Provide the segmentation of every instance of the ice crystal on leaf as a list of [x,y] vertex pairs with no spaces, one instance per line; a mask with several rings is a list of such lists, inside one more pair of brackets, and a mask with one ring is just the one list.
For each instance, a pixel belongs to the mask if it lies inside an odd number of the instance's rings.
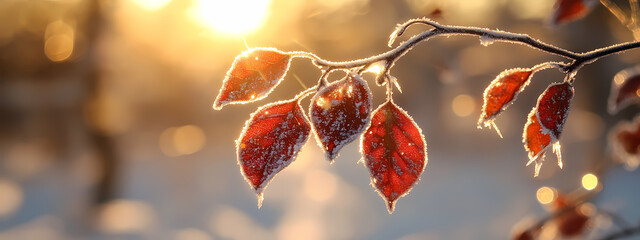
[[290,65],[291,55],[272,48],[255,48],[247,51],[236,57],[232,66],[228,72],[223,82],[222,87],[213,105],[213,108],[219,110],[225,105],[252,102],[266,97],[281,81],[284,77]]
[[409,193],[414,184],[418,181],[427,163],[427,152],[425,139],[420,129],[406,112],[395,105],[392,100],[388,100],[376,109],[372,116],[370,124],[361,137],[361,152],[366,166],[370,173],[372,185],[386,202],[389,213],[393,212],[397,199]]
[[343,146],[355,140],[368,124],[371,111],[371,94],[365,81],[358,75],[351,73],[346,78],[332,83],[322,88],[314,97],[311,101],[310,111],[310,117],[316,138],[321,147],[325,152],[326,158],[331,161],[337,157],[338,153]]
[[301,148],[307,140],[310,132],[310,126],[299,103],[299,99],[295,99],[273,103],[263,106],[253,113],[247,122],[237,142],[237,148],[238,162],[241,168],[242,173],[248,183],[257,192],[260,207],[262,199],[262,194],[267,185],[274,176],[290,164],[295,159]]
[[534,176],[538,176],[541,167],[544,159],[544,155],[551,146],[558,159],[558,165],[561,169],[563,166],[560,149],[559,138],[570,109],[571,101],[573,97],[573,86],[568,82],[559,83],[551,84],[540,96],[537,104],[528,115],[528,120],[524,127],[523,136],[523,142],[529,158],[527,165],[535,162],[535,171]]

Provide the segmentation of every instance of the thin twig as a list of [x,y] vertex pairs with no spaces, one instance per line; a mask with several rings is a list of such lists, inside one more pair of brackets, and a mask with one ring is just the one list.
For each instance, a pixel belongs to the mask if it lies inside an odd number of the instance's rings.
[[538,50],[563,57],[572,61],[566,64],[559,64],[560,69],[566,73],[574,74],[578,69],[603,57],[616,53],[620,53],[627,50],[640,47],[640,41],[623,43],[598,49],[584,53],[578,53],[561,48],[541,41],[524,34],[513,33],[505,31],[474,27],[456,26],[442,25],[430,19],[424,18],[422,19],[413,19],[399,25],[395,30],[390,37],[389,45],[392,45],[396,38],[402,35],[409,26],[416,24],[423,24],[431,26],[432,29],[425,31],[410,38],[406,41],[394,48],[386,52],[366,58],[350,61],[334,62],[323,59],[312,53],[304,52],[291,52],[291,54],[297,57],[303,57],[312,59],[314,64],[320,68],[343,69],[361,68],[377,62],[385,62],[385,67],[381,73],[387,74],[389,70],[397,60],[419,43],[435,36],[468,35],[481,37],[481,40],[498,41],[524,44]]
[[624,12],[624,11],[621,10],[619,6],[612,2],[608,0],[600,0],[600,1],[623,25],[627,25],[629,22],[629,18],[627,18]]

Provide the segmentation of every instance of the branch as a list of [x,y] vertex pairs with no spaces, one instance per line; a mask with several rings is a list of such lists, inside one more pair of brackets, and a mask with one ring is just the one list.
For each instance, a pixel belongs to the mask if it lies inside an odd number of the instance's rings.
[[524,34],[513,33],[499,30],[492,30],[484,28],[442,25],[432,20],[425,18],[420,19],[413,19],[399,25],[390,36],[389,46],[391,46],[397,37],[401,36],[410,25],[417,24],[425,24],[433,28],[416,35],[394,48],[386,52],[370,57],[352,61],[334,62],[323,59],[312,53],[304,52],[291,52],[292,56],[309,58],[313,60],[314,64],[320,68],[326,70],[327,74],[331,71],[341,69],[350,69],[357,68],[360,72],[375,63],[382,62],[384,67],[383,71],[378,75],[384,78],[388,78],[388,73],[396,61],[415,46],[420,43],[436,36],[466,35],[479,36],[481,41],[489,42],[498,41],[523,44],[541,51],[563,57],[572,61],[569,63],[558,64],[557,67],[562,71],[566,73],[573,74],[584,65],[597,61],[600,58],[613,54],[640,47],[640,41],[623,43],[598,49],[584,53],[578,53],[561,48],[541,41]]
[[624,228],[621,230],[617,232],[612,233],[600,239],[605,240],[610,240],[619,239],[632,236],[635,235],[640,234],[640,224],[632,227]]

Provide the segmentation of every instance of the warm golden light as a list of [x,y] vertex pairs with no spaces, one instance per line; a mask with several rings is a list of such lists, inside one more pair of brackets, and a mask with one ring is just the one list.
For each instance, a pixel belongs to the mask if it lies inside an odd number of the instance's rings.
[[381,73],[383,69],[383,66],[380,64],[373,64],[365,70],[365,72],[369,72],[373,73],[377,75]]
[[171,0],[130,0],[134,3],[139,6],[148,11],[154,11],[159,9],[167,5],[167,4],[171,2]]
[[243,35],[257,30],[264,22],[269,12],[270,0],[235,0],[231,1],[225,0],[195,0],[191,12],[192,17],[199,23],[208,28],[220,33],[235,35]]
[[589,174],[585,174],[582,178],[582,186],[587,190],[592,190],[596,188],[598,184],[598,179],[594,174],[588,173]]
[[56,62],[60,62],[68,59],[72,55],[74,47],[74,31],[72,27],[65,23],[61,21],[55,21],[47,25],[45,32],[45,39],[44,50],[45,54],[51,61]]
[[193,125],[186,125],[179,127],[172,127],[164,130],[159,139],[158,143],[161,151],[168,156],[173,157],[195,153],[203,148],[206,141],[206,137],[203,131],[200,127]]
[[470,115],[473,113],[475,106],[475,101],[471,96],[464,94],[460,94],[453,99],[452,104],[452,109],[455,114],[460,117],[465,117]]
[[142,202],[122,199],[118,199],[105,204],[100,210],[98,218],[98,228],[104,232],[109,233],[117,233],[121,234],[126,233],[137,233],[149,230],[153,225],[154,220],[156,216],[152,208],[147,204]]
[[554,190],[548,187],[541,187],[541,188],[537,190],[536,195],[538,201],[542,204],[548,204],[552,202],[555,198],[555,194]]

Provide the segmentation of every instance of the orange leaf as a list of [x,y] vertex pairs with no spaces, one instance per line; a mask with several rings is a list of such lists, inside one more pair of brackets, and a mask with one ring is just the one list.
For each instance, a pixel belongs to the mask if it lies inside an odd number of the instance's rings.
[[426,143],[420,129],[417,125],[405,111],[395,105],[392,101],[388,100],[374,111],[370,124],[361,138],[361,152],[364,161],[370,173],[372,185],[386,202],[389,213],[393,213],[396,200],[407,194],[419,179],[427,163]]
[[263,106],[253,113],[247,122],[238,140],[236,141],[237,145],[238,162],[241,167],[241,171],[245,179],[258,195],[258,205],[261,205],[262,197],[262,193],[268,184],[275,175],[289,165],[295,159],[303,144],[307,141],[310,131],[310,126],[297,99],[290,100],[273,103]]
[[290,65],[291,55],[272,48],[254,48],[243,53],[236,57],[231,68],[227,73],[219,93],[213,105],[213,108],[219,110],[225,105],[251,102],[265,98],[281,81],[284,77]]
[[552,147],[558,158],[558,165],[561,169],[563,167],[560,150],[559,137],[568,114],[573,96],[573,86],[567,82],[552,84],[542,93],[538,99],[537,105],[532,110],[528,116],[528,120],[524,127],[523,138],[524,147],[528,153],[529,160],[527,165],[536,162],[534,176],[538,175],[541,167],[544,160],[544,156],[549,147]]
[[640,104],[640,65],[634,67],[623,70],[616,74],[612,82],[611,92],[609,96],[608,111],[612,114],[616,113],[620,110],[630,105],[635,102]]
[[345,78],[330,84],[321,89],[311,101],[310,112],[311,121],[315,134],[316,138],[324,151],[328,160],[333,161],[342,147],[356,139],[362,132],[369,122],[371,110],[371,94],[368,87],[359,75],[354,75],[350,74]]
[[500,133],[493,121],[495,117],[503,111],[514,102],[518,95],[529,83],[532,75],[534,71],[531,69],[522,69],[518,68],[514,69],[505,70],[496,77],[484,91],[484,101],[480,117],[478,121],[478,127],[493,127]]

